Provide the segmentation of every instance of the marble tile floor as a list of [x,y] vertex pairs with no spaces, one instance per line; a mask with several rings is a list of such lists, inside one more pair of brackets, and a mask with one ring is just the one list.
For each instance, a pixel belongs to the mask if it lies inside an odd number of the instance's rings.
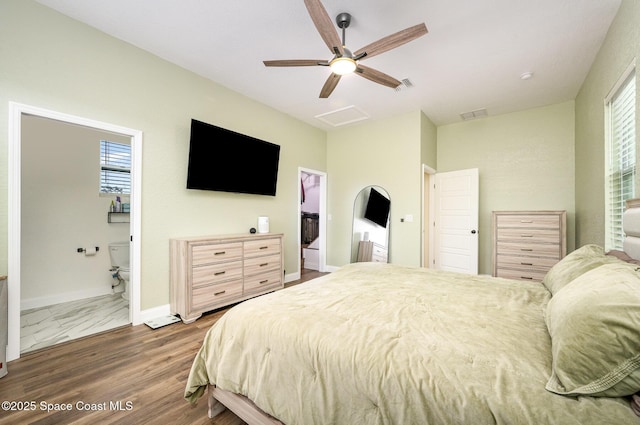
[[128,300],[124,300],[119,293],[69,302],[33,309],[21,311],[21,328],[20,332],[21,342],[21,354],[31,351],[129,324],[129,309]]

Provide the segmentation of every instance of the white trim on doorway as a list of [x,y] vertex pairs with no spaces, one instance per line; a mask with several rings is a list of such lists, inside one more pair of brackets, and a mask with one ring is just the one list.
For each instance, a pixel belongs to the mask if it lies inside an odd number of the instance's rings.
[[11,361],[20,357],[20,313],[21,299],[20,295],[21,283],[20,273],[21,265],[20,251],[21,247],[21,118],[23,114],[36,116],[120,134],[131,137],[132,154],[131,183],[131,206],[130,223],[131,241],[130,301],[130,320],[134,326],[142,323],[140,308],[140,274],[141,252],[140,248],[141,226],[141,195],[142,155],[142,131],[81,117],[14,102],[9,102],[8,143],[8,293],[8,333],[7,360]]
[[[326,259],[326,248],[327,244],[326,237],[327,215],[327,176],[326,172],[319,171],[307,168],[299,167],[297,177],[297,185],[299,188],[303,173],[315,175],[319,177],[320,186],[319,193],[320,194],[319,205],[319,272],[327,272]],[[297,214],[298,220],[301,216],[301,207],[302,201],[301,194],[301,190],[298,190]],[[301,227],[298,223],[297,242],[297,252],[301,253]],[[297,274],[299,279],[300,267],[300,255],[298,255],[298,261]]]
[[434,203],[434,199],[433,180],[436,173],[436,170],[423,163],[422,168],[423,173],[422,184],[422,209],[421,258],[421,266],[427,268],[432,268],[434,256],[434,238],[433,223],[435,214]]

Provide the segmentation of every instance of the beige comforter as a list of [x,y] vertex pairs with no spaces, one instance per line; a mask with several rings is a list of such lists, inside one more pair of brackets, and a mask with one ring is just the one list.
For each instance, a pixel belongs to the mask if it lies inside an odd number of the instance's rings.
[[540,284],[372,263],[357,263],[318,279],[245,302],[231,309],[212,327],[194,361],[184,397],[193,402],[202,395],[208,383],[245,395],[263,410],[288,425],[333,424],[421,424],[639,424],[626,399],[560,396],[544,390],[551,371],[551,344],[543,313],[551,294]]

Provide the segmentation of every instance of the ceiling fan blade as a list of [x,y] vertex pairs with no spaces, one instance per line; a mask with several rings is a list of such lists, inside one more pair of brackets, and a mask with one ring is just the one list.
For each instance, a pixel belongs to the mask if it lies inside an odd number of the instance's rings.
[[335,88],[340,80],[341,76],[337,74],[333,73],[331,73],[329,77],[326,81],[320,93],[320,98],[328,98]]
[[304,0],[305,6],[307,7],[309,14],[321,37],[331,52],[340,56],[344,55],[344,51],[340,37],[332,21],[320,0]]
[[396,33],[389,35],[362,48],[353,53],[356,57],[366,52],[366,55],[361,59],[364,59],[372,57],[392,49],[400,46],[424,35],[428,32],[426,25],[423,23],[405,29]]
[[402,85],[400,81],[382,72],[376,70],[372,68],[361,65],[358,65],[355,74],[374,82],[394,89],[400,85]]
[[268,67],[286,67],[309,66],[316,66],[320,65],[324,66],[328,66],[327,60],[321,59],[317,60],[309,59],[301,59],[299,60],[271,60],[263,61],[264,65]]

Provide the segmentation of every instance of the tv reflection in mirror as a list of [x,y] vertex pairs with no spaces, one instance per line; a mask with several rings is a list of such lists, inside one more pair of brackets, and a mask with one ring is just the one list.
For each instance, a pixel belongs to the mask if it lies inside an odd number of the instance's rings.
[[190,146],[187,181],[187,189],[195,189],[275,196],[276,192],[279,162],[280,146],[272,143],[199,121],[192,118],[191,125]]
[[387,227],[390,208],[390,200],[373,188],[371,188],[365,211],[364,218],[385,228]]

